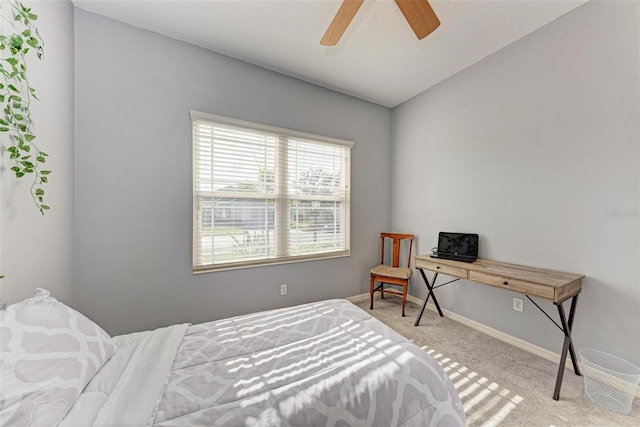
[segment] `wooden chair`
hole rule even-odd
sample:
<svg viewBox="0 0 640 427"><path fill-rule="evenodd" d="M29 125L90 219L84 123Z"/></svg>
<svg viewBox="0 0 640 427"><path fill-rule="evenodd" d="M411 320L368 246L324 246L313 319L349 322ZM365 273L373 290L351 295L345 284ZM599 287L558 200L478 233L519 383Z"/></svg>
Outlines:
<svg viewBox="0 0 640 427"><path fill-rule="evenodd" d="M371 302L370 309L373 309L373 304L374 292L380 292L383 300L384 294L388 293L402 296L402 316L405 317L405 305L409 280L412 276L412 272L410 264L414 234L381 233L381 251L380 264L372 269L370 273L370 292ZM400 248L402 240L409 240L409 249L406 267L399 267ZM389 237L392 241L392 258L390 266L384 264L385 246L385 239ZM395 290L384 289L385 283L404 287L402 293ZM378 287L374 289L374 282L381 283Z"/></svg>

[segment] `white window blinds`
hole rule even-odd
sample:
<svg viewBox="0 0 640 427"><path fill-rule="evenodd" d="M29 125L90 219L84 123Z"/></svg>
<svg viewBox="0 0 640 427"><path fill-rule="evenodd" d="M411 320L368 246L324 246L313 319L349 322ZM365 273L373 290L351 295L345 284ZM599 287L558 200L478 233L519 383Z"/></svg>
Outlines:
<svg viewBox="0 0 640 427"><path fill-rule="evenodd" d="M193 272L349 255L350 217L350 156L351 142L256 124L192 111L193 133Z"/></svg>

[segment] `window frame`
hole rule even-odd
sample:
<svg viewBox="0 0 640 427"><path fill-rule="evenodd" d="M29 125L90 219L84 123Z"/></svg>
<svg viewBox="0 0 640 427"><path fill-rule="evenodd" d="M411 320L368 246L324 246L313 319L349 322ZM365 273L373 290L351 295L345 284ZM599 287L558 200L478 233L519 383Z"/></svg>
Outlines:
<svg viewBox="0 0 640 427"><path fill-rule="evenodd" d="M254 267L345 257L350 256L351 190L351 150L355 144L353 141L324 136L262 124L191 110L190 115L192 123L192 197L193 201L192 222L192 273L196 274ZM196 157L196 121L208 122L214 125L238 127L243 129L277 135L281 139L300 139L306 142L315 142L322 144L345 147L346 155L341 156L343 161L348 165L348 169L342 168L345 196L339 200L343 205L342 222L344 230L344 249L335 251L295 255L288 254L279 256L258 259L237 261L214 264L199 264L198 231L198 224L199 204L202 191L196 189L197 182L196 177L197 172ZM323 195L311 196L307 195L297 196L285 194L277 194L275 202L279 200L317 200L328 199ZM276 252L281 252L282 245L287 245L278 238L288 234L291 228L287 226L286 231L279 231L274 224L274 235L276 239ZM290 207L280 203L280 207L275 209L275 215L290 215ZM278 187L282 178L278 177L280 169L277 169L275 186ZM248 193L250 197L258 193ZM211 211L212 219L215 214Z"/></svg>

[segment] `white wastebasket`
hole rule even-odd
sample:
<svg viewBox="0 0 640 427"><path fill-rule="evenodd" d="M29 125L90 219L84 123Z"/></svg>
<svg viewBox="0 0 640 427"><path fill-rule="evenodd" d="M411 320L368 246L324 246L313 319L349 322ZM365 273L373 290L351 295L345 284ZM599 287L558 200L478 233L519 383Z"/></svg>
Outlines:
<svg viewBox="0 0 640 427"><path fill-rule="evenodd" d="M595 403L611 411L623 414L630 414L635 391L640 381L640 368L625 360L601 351L590 349L578 349L584 378L586 396Z"/></svg>

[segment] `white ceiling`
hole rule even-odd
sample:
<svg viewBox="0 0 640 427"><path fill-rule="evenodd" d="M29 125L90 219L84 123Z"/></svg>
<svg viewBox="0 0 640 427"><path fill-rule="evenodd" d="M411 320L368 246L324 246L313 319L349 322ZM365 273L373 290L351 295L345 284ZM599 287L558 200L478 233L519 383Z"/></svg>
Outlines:
<svg viewBox="0 0 640 427"><path fill-rule="evenodd" d="M390 0L366 0L336 47L323 47L319 42L340 5L341 0L225 0L125 0L72 0L77 7L181 40L291 76L386 106L394 107L577 7L587 0L430 0L431 4L442 25L433 33L421 41L417 39L394 2Z"/></svg>

